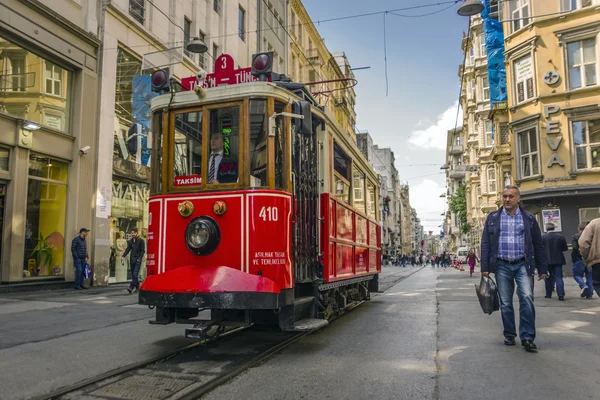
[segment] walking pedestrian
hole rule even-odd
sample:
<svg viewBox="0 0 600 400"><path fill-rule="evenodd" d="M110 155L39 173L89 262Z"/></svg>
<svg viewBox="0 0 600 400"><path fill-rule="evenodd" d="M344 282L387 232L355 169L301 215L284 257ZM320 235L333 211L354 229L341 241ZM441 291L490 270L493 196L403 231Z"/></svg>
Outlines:
<svg viewBox="0 0 600 400"><path fill-rule="evenodd" d="M579 247L584 260L589 268L591 268L592 272L593 287L599 297L600 295L600 218L596 218L589 223L583 231L579 240Z"/></svg>
<svg viewBox="0 0 600 400"><path fill-rule="evenodd" d="M130 294L138 290L139 290L139 279L138 277L143 257L145 253L145 244L143 239L139 238L137 228L133 228L131 232L131 239L128 243L127 249L125 251L121 256L122 260L130 253L130 266L132 274L132 279L130 285L127 290Z"/></svg>
<svg viewBox="0 0 600 400"><path fill-rule="evenodd" d="M474 249L471 249L469 254L467 257L467 262L469 266L470 270L470 277L472 277L475 267L476 264L479 260L476 255Z"/></svg>
<svg viewBox="0 0 600 400"><path fill-rule="evenodd" d="M75 271L75 290L88 289L88 288L84 286L84 274L85 264L89 259L88 255L86 237L88 236L89 230L85 228L81 228L78 235L72 240L71 250L74 261Z"/></svg>
<svg viewBox="0 0 600 400"><path fill-rule="evenodd" d="M504 329L504 344L510 346L515 345L516 330L513 299L516 282L519 305L519 334L522 346L529 352L537 352L537 347L534 342L536 334L535 321L535 310L533 300L533 275L537 267L539 280L546 278L547 268L546 253L544 247L539 226L535 217L519 207L520 193L517 187L510 185L503 190L503 207L489 214L486 220L481 242L481 271L483 276L488 277L490 272L496 275L500 301L500 307Z"/></svg>
<svg viewBox="0 0 600 400"><path fill-rule="evenodd" d="M578 284L581 290L580 297L586 297L588 300L593 298L593 283L591 268L586 265L580 250L578 241L583 231L587 225L587 223L580 223L578 227L578 232L572 238L572 249L571 256L573 264L572 271L573 273L573 277ZM585 283L584 280L584 275L585 277Z"/></svg>
<svg viewBox="0 0 600 400"><path fill-rule="evenodd" d="M555 231L555 225L550 222L545 225L547 233L543 235L542 239L546 252L548 263L548 268L549 276L545 279L546 294L545 298L551 298L555 284L559 302L560 301L564 301L565 295L563 276L563 266L566 262L563 252L568 250L567 242L565 237Z"/></svg>

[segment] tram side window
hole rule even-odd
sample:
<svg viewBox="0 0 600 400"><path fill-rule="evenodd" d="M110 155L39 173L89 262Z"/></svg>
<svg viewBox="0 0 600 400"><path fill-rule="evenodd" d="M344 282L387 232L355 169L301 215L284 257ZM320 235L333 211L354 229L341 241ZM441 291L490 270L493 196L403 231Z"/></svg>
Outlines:
<svg viewBox="0 0 600 400"><path fill-rule="evenodd" d="M267 131L268 127L267 108L267 100L264 99L250 100L250 171L250 187L264 187L268 186L268 173L267 164L268 150Z"/></svg>
<svg viewBox="0 0 600 400"><path fill-rule="evenodd" d="M176 114L175 119L174 152L173 162L174 182L175 186L189 185L195 179L194 183L200 184L202 153L202 111L200 111ZM182 184L181 182L188 182Z"/></svg>
<svg viewBox="0 0 600 400"><path fill-rule="evenodd" d="M285 167L286 165L285 160L287 152L286 149L286 132L283 117L276 117L275 126L275 185L277 189L287 190L287 185L285 177ZM275 102L275 113L281 113L285 111L285 105L279 102Z"/></svg>
<svg viewBox="0 0 600 400"><path fill-rule="evenodd" d="M207 183L212 184L237 183L239 178L238 174L239 138L239 115L240 111L238 106L232 106L210 110L209 124L210 140L207 161L207 168L208 174Z"/></svg>
<svg viewBox="0 0 600 400"><path fill-rule="evenodd" d="M350 178L351 160L341 148L334 142L334 188L334 195L339 199L349 204L350 204L350 200L349 196L350 192Z"/></svg>
<svg viewBox="0 0 600 400"><path fill-rule="evenodd" d="M153 145L152 158L151 164L155 167L152 170L152 185L151 187L152 193L162 193L162 171L163 149L163 119L162 112L156 112L153 116L152 128L153 140L152 147Z"/></svg>
<svg viewBox="0 0 600 400"><path fill-rule="evenodd" d="M356 168L353 168L353 179L352 183L353 201L352 205L358 210L364 213L365 211L365 175L361 171Z"/></svg>
<svg viewBox="0 0 600 400"><path fill-rule="evenodd" d="M370 218L375 219L376 217L376 197L375 186L371 181L367 181L367 214Z"/></svg>

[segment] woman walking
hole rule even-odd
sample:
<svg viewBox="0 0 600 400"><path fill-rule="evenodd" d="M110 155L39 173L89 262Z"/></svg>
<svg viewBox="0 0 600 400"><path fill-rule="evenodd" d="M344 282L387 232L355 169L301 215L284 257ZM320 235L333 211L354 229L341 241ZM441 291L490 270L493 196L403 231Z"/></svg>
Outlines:
<svg viewBox="0 0 600 400"><path fill-rule="evenodd" d="M474 249L473 251L472 249L467 257L467 261L469 265L470 269L470 275L472 278L473 272L474 274L475 265L479 260L475 254Z"/></svg>

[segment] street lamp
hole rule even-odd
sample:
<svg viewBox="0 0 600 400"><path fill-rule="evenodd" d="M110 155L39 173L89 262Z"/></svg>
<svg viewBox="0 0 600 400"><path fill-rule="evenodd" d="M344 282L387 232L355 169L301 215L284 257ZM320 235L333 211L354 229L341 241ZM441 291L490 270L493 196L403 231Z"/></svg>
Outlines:
<svg viewBox="0 0 600 400"><path fill-rule="evenodd" d="M473 16L482 12L485 8L483 4L478 0L465 0L461 6L457 10L458 15L463 16Z"/></svg>
<svg viewBox="0 0 600 400"><path fill-rule="evenodd" d="M186 48L189 52L201 54L207 52L208 50L208 46L201 40L197 37L195 37L187 44Z"/></svg>

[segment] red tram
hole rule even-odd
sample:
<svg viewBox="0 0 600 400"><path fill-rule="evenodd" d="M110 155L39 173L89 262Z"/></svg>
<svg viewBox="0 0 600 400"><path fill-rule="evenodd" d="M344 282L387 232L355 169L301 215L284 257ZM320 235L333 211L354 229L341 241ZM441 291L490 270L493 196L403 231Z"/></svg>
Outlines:
<svg viewBox="0 0 600 400"><path fill-rule="evenodd" d="M186 323L194 325L186 330L186 337L200 338L214 326L247 326L253 324L274 324L285 330L306 330L327 324L329 317L340 312L352 302L368 299L371 291L376 291L381 267L380 228L377 222L379 182L375 172L359 151L352 139L342 132L337 123L314 99L305 86L270 72L271 53L257 56L266 72L258 82L248 69L232 70L232 58L224 54L215 60L218 71L208 76L203 89L176 91L172 88L152 100L152 124L153 168L149 212L147 276L139 292L139 303L157 308L154 324ZM167 76L162 70L153 75L153 85L160 85ZM201 309L211 309L210 320L197 320ZM247 82L233 85L229 78Z"/></svg>

